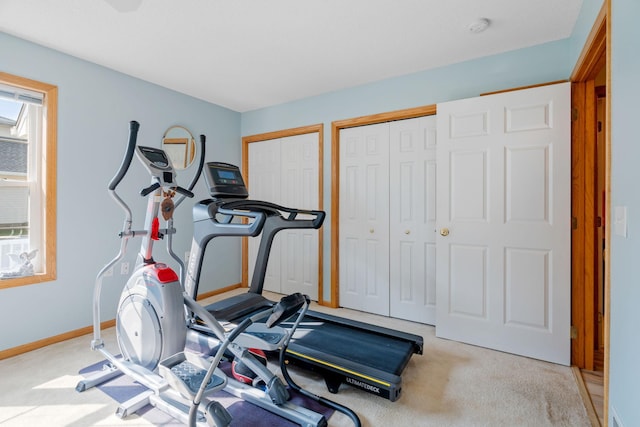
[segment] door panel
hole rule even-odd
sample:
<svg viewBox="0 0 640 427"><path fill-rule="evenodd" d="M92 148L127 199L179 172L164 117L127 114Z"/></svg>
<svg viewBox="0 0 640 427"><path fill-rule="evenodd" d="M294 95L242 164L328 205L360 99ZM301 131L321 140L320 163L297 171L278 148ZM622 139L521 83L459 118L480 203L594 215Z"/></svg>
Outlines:
<svg viewBox="0 0 640 427"><path fill-rule="evenodd" d="M450 232L437 234L437 336L563 364L569 364L570 294L570 84L560 84L446 103L438 105L438 222L437 227Z"/></svg>
<svg viewBox="0 0 640 427"><path fill-rule="evenodd" d="M275 203L281 203L281 151L279 138L248 144L249 174L248 188L250 193L249 198L268 201ZM264 282L264 290L281 293L281 287L280 236L276 236L273 242ZM255 262L261 238L262 237L248 238L248 263L249 281L253 277Z"/></svg>
<svg viewBox="0 0 640 427"><path fill-rule="evenodd" d="M514 326L523 326L548 330L549 324L549 286L550 282L549 271L549 263L550 255L548 250L525 250L514 248L505 248L505 268L506 272L505 279L506 303L506 324Z"/></svg>
<svg viewBox="0 0 640 427"><path fill-rule="evenodd" d="M486 223L489 203L488 198L487 154L485 149L475 151L465 149L457 152L452 152L449 159L451 176L450 221L480 222Z"/></svg>
<svg viewBox="0 0 640 427"><path fill-rule="evenodd" d="M286 206L302 209L319 209L319 156L318 133L311 133L282 138L281 143L283 179L282 184L283 191L282 204ZM283 293L287 294L298 292L308 295L315 301L318 297L318 248L319 243L318 230L310 229L290 229L280 232L283 236L281 241L283 254L281 261L281 268L288 273L283 279L281 288ZM305 218L302 214L299 218Z"/></svg>
<svg viewBox="0 0 640 427"><path fill-rule="evenodd" d="M249 144L249 185L251 199L263 200L289 207L304 209L319 209L319 155L318 132L256 142ZM318 297L318 247L319 243L318 230L296 229L287 229L278 233L274 239L268 263L264 289L279 293L301 292L308 295L315 301ZM249 239L249 277L252 277L260 237Z"/></svg>
<svg viewBox="0 0 640 427"><path fill-rule="evenodd" d="M470 245L452 244L450 248L450 279L449 312L453 314L481 319L486 319L487 315L487 267L487 247Z"/></svg>
<svg viewBox="0 0 640 427"><path fill-rule="evenodd" d="M436 170L436 116L430 116L412 119L390 122L390 179L389 183L390 207L390 316L424 323L435 324L435 298L436 294L435 273Z"/></svg>
<svg viewBox="0 0 640 427"><path fill-rule="evenodd" d="M551 152L548 146L525 146L521 147L510 147L506 149L506 222L518 221L539 222L549 223L549 208L552 202L549 185L553 176L549 176L551 160L550 156Z"/></svg>
<svg viewBox="0 0 640 427"><path fill-rule="evenodd" d="M341 305L345 307L389 316L389 195L388 189L389 175L388 159L389 147L388 124L382 124L344 129L340 131L340 238L339 247L340 253L339 284Z"/></svg>

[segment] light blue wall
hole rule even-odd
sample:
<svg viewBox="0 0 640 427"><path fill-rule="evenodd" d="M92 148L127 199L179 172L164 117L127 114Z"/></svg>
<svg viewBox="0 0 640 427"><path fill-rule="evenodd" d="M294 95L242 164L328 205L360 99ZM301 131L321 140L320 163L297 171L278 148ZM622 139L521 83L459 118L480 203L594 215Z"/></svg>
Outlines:
<svg viewBox="0 0 640 427"><path fill-rule="evenodd" d="M25 41L0 32L0 70L58 86L57 231L57 280L46 283L0 290L0 351L87 326L92 323L92 294L95 275L104 264L116 255L119 245L117 234L122 226L124 216L107 194L106 187L120 163L127 142L129 120L138 120L141 125L139 140L142 144L159 147L162 135L169 126L176 124L186 126L196 135L203 133L208 136L207 159L240 163L240 114ZM208 252L206 277L212 277L214 267L220 278L202 284L201 290L205 291L240 282L240 246L237 242L228 244L224 250L213 248ZM132 205L138 229L142 226L145 209L144 200L136 192L149 184L149 177L135 160L130 173L121 183L122 193ZM190 204L186 202L176 216L176 253L183 254L189 249L192 235ZM105 281L104 320L113 318L117 301L125 277L117 273ZM130 261L134 260L140 244L137 240L130 244ZM205 185L198 183L196 199L207 198ZM187 186L192 168L177 177ZM164 243L160 243L158 258L164 260Z"/></svg>
<svg viewBox="0 0 640 427"><path fill-rule="evenodd" d="M628 238L611 233L610 365L610 426L613 413L617 413L622 427L640 426L640 316L640 194L638 190L640 179L640 133L637 126L640 118L640 85L637 80L640 75L640 57L639 52L640 28L636 20L640 13L640 3L636 0L612 0L612 27L611 53L612 57L611 88L611 138L612 206L626 206L628 218Z"/></svg>
<svg viewBox="0 0 640 427"><path fill-rule="evenodd" d="M566 79L572 67L567 58L570 53L569 38L529 48L474 60L368 84L249 112L242 114L242 135L246 136L269 131L323 122L329 126L331 121L419 106L429 105L439 102L476 96L480 93L562 79Z"/></svg>
<svg viewBox="0 0 640 427"><path fill-rule="evenodd" d="M583 4L578 17L575 27L569 40L571 49L570 57L569 58L571 64L575 64L577 61L592 28L595 20L603 6L604 2L603 0L583 0Z"/></svg>

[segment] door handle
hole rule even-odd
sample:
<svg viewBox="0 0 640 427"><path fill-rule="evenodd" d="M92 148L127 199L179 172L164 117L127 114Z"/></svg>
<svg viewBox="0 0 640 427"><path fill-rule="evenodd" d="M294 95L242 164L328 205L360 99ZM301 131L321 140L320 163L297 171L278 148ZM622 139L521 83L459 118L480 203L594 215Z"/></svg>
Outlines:
<svg viewBox="0 0 640 427"><path fill-rule="evenodd" d="M443 228L441 229L440 230L440 234L441 236L445 236L445 237L449 235L449 229L447 228Z"/></svg>

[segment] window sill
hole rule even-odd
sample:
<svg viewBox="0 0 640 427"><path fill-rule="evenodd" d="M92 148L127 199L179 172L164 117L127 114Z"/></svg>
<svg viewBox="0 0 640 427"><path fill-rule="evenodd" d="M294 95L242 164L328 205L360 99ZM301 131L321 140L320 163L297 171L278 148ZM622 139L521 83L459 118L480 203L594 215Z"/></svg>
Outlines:
<svg viewBox="0 0 640 427"><path fill-rule="evenodd" d="M55 273L43 273L41 274L36 274L31 276L11 278L5 279L0 279L0 289L5 289L22 286L41 283L55 280L56 278Z"/></svg>

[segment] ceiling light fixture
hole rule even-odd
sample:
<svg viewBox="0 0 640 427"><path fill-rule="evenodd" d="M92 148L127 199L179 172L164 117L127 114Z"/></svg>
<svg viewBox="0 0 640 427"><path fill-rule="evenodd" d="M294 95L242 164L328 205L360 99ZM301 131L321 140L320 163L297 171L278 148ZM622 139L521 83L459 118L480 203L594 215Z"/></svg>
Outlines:
<svg viewBox="0 0 640 427"><path fill-rule="evenodd" d="M104 0L117 11L121 13L135 12L139 9L141 5L143 0Z"/></svg>
<svg viewBox="0 0 640 427"><path fill-rule="evenodd" d="M471 33L475 33L476 34L484 31L485 30L489 27L490 23L489 19L485 18L478 18L470 24L469 23L468 29Z"/></svg>

